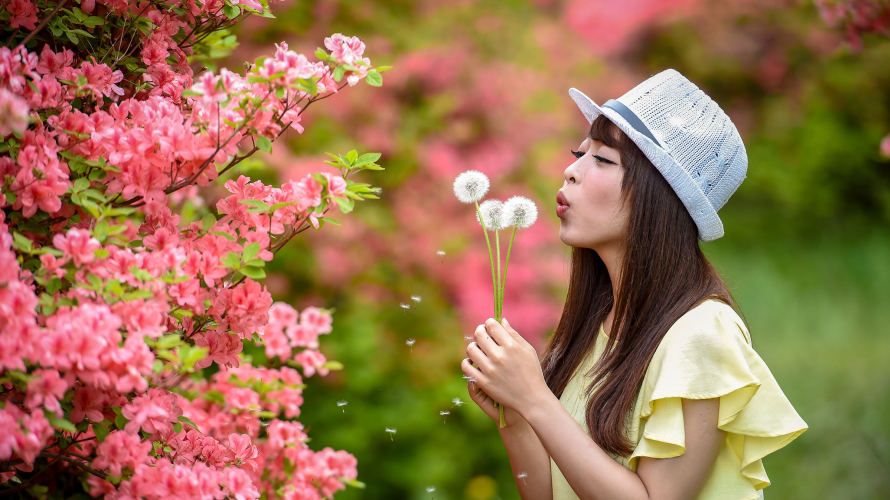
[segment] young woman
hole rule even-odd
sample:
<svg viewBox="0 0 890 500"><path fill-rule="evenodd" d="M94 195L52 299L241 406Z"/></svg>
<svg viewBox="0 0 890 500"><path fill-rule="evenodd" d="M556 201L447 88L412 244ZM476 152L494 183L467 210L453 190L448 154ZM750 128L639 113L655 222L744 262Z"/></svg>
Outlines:
<svg viewBox="0 0 890 500"><path fill-rule="evenodd" d="M764 498L761 490L770 484L760 458L788 444L807 429L752 346L750 335L725 284L700 249L698 242L716 239L724 233L717 212L740 185L747 171L747 155L736 128L716 103L676 70L668 69L649 78L620 98L599 106L574 88L569 91L591 125L587 137L573 153L578 159L564 171L565 182L557 197L561 241L573 248L568 297L557 329L540 357L507 321L489 320L477 328L461 365L472 400L497 422L500 418L495 401L505 406L506 427L499 428L522 499L694 500L744 500Z"/></svg>

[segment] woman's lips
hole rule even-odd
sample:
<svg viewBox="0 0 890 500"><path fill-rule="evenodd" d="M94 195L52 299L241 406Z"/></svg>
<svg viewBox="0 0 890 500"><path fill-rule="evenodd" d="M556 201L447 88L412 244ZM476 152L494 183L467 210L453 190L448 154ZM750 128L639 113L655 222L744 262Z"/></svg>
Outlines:
<svg viewBox="0 0 890 500"><path fill-rule="evenodd" d="M557 205L556 212L558 217L562 218L567 210L569 209L569 204L564 194L560 191L557 195Z"/></svg>

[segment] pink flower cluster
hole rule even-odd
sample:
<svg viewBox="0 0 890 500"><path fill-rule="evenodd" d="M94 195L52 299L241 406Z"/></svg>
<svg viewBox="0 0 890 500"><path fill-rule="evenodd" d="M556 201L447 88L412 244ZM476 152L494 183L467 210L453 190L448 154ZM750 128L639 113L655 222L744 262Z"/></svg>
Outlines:
<svg viewBox="0 0 890 500"><path fill-rule="evenodd" d="M188 62L205 35L233 25L232 15L262 12L265 4L256 0L136 3L119 0L81 0L78 9L60 9L56 1L8 0L1 6L10 26L0 54L0 295L0 468L0 482L29 481L36 468L52 467L66 484L83 484L90 494L111 500L186 499L329 498L357 475L355 457L343 451L311 451L299 421L304 377L327 373L330 365L318 349L318 335L332 332L330 313L313 307L299 313L286 304L275 304L261 280L264 266L289 239L311 226L320 229L329 207L361 199L368 186L346 182L349 164L338 175L307 176L275 188L242 176L224 183L230 194L215 204L221 220L201 202L188 204L201 212L188 223L175 210L198 197L198 189L276 139L288 126L302 133L301 114L310 103L356 83L372 70L361 39L335 34L324 42L334 53L312 61L281 43L273 55L240 74L224 70L195 75ZM265 335L278 352L266 368L253 367L242 358L243 341ZM86 45L84 32L67 29L65 39L42 43L60 26L83 26L93 37ZM44 20L37 16L55 16L29 49L24 40ZM215 363L219 369L209 379L199 376ZM117 26L113 31L92 29L100 23ZM72 477L92 472L85 483Z"/></svg>
<svg viewBox="0 0 890 500"><path fill-rule="evenodd" d="M860 50L862 46L861 38L864 33L879 33L890 37L890 6L885 2L879 2L868 0L816 0L815 3L824 22L830 26L843 28L848 43L855 50Z"/></svg>

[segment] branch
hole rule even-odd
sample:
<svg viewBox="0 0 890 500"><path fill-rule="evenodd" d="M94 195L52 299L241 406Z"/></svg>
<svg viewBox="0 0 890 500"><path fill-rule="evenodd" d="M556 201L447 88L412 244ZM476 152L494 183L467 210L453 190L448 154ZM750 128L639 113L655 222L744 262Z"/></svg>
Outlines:
<svg viewBox="0 0 890 500"><path fill-rule="evenodd" d="M45 452L41 452L39 456L44 457L53 458L67 462L72 464L82 469L83 470L103 479L107 479L107 474L96 470L88 466L73 458L66 456L53 453Z"/></svg>

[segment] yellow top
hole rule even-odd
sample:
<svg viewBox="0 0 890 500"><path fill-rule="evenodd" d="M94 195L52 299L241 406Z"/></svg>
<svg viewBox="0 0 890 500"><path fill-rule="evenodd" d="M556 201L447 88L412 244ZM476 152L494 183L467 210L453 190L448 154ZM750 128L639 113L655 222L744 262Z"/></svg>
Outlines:
<svg viewBox="0 0 890 500"><path fill-rule="evenodd" d="M719 453L714 467L697 500L749 500L763 498L761 490L770 484L761 459L786 445L806 430L807 426L788 401L764 362L751 346L750 335L742 320L732 308L721 301L709 299L690 310L674 323L659 345L648 368L632 412L627 436L637 445L629 458L610 456L635 473L640 457L667 458L679 456L685 452L685 437L681 398L694 399L720 398L718 428L727 432L727 437ZM586 355L565 388L560 401L582 428L589 434L585 416L587 401L582 394L593 378L585 375L605 350L607 337L601 325L594 350ZM553 500L574 500L578 498L551 457Z"/></svg>

